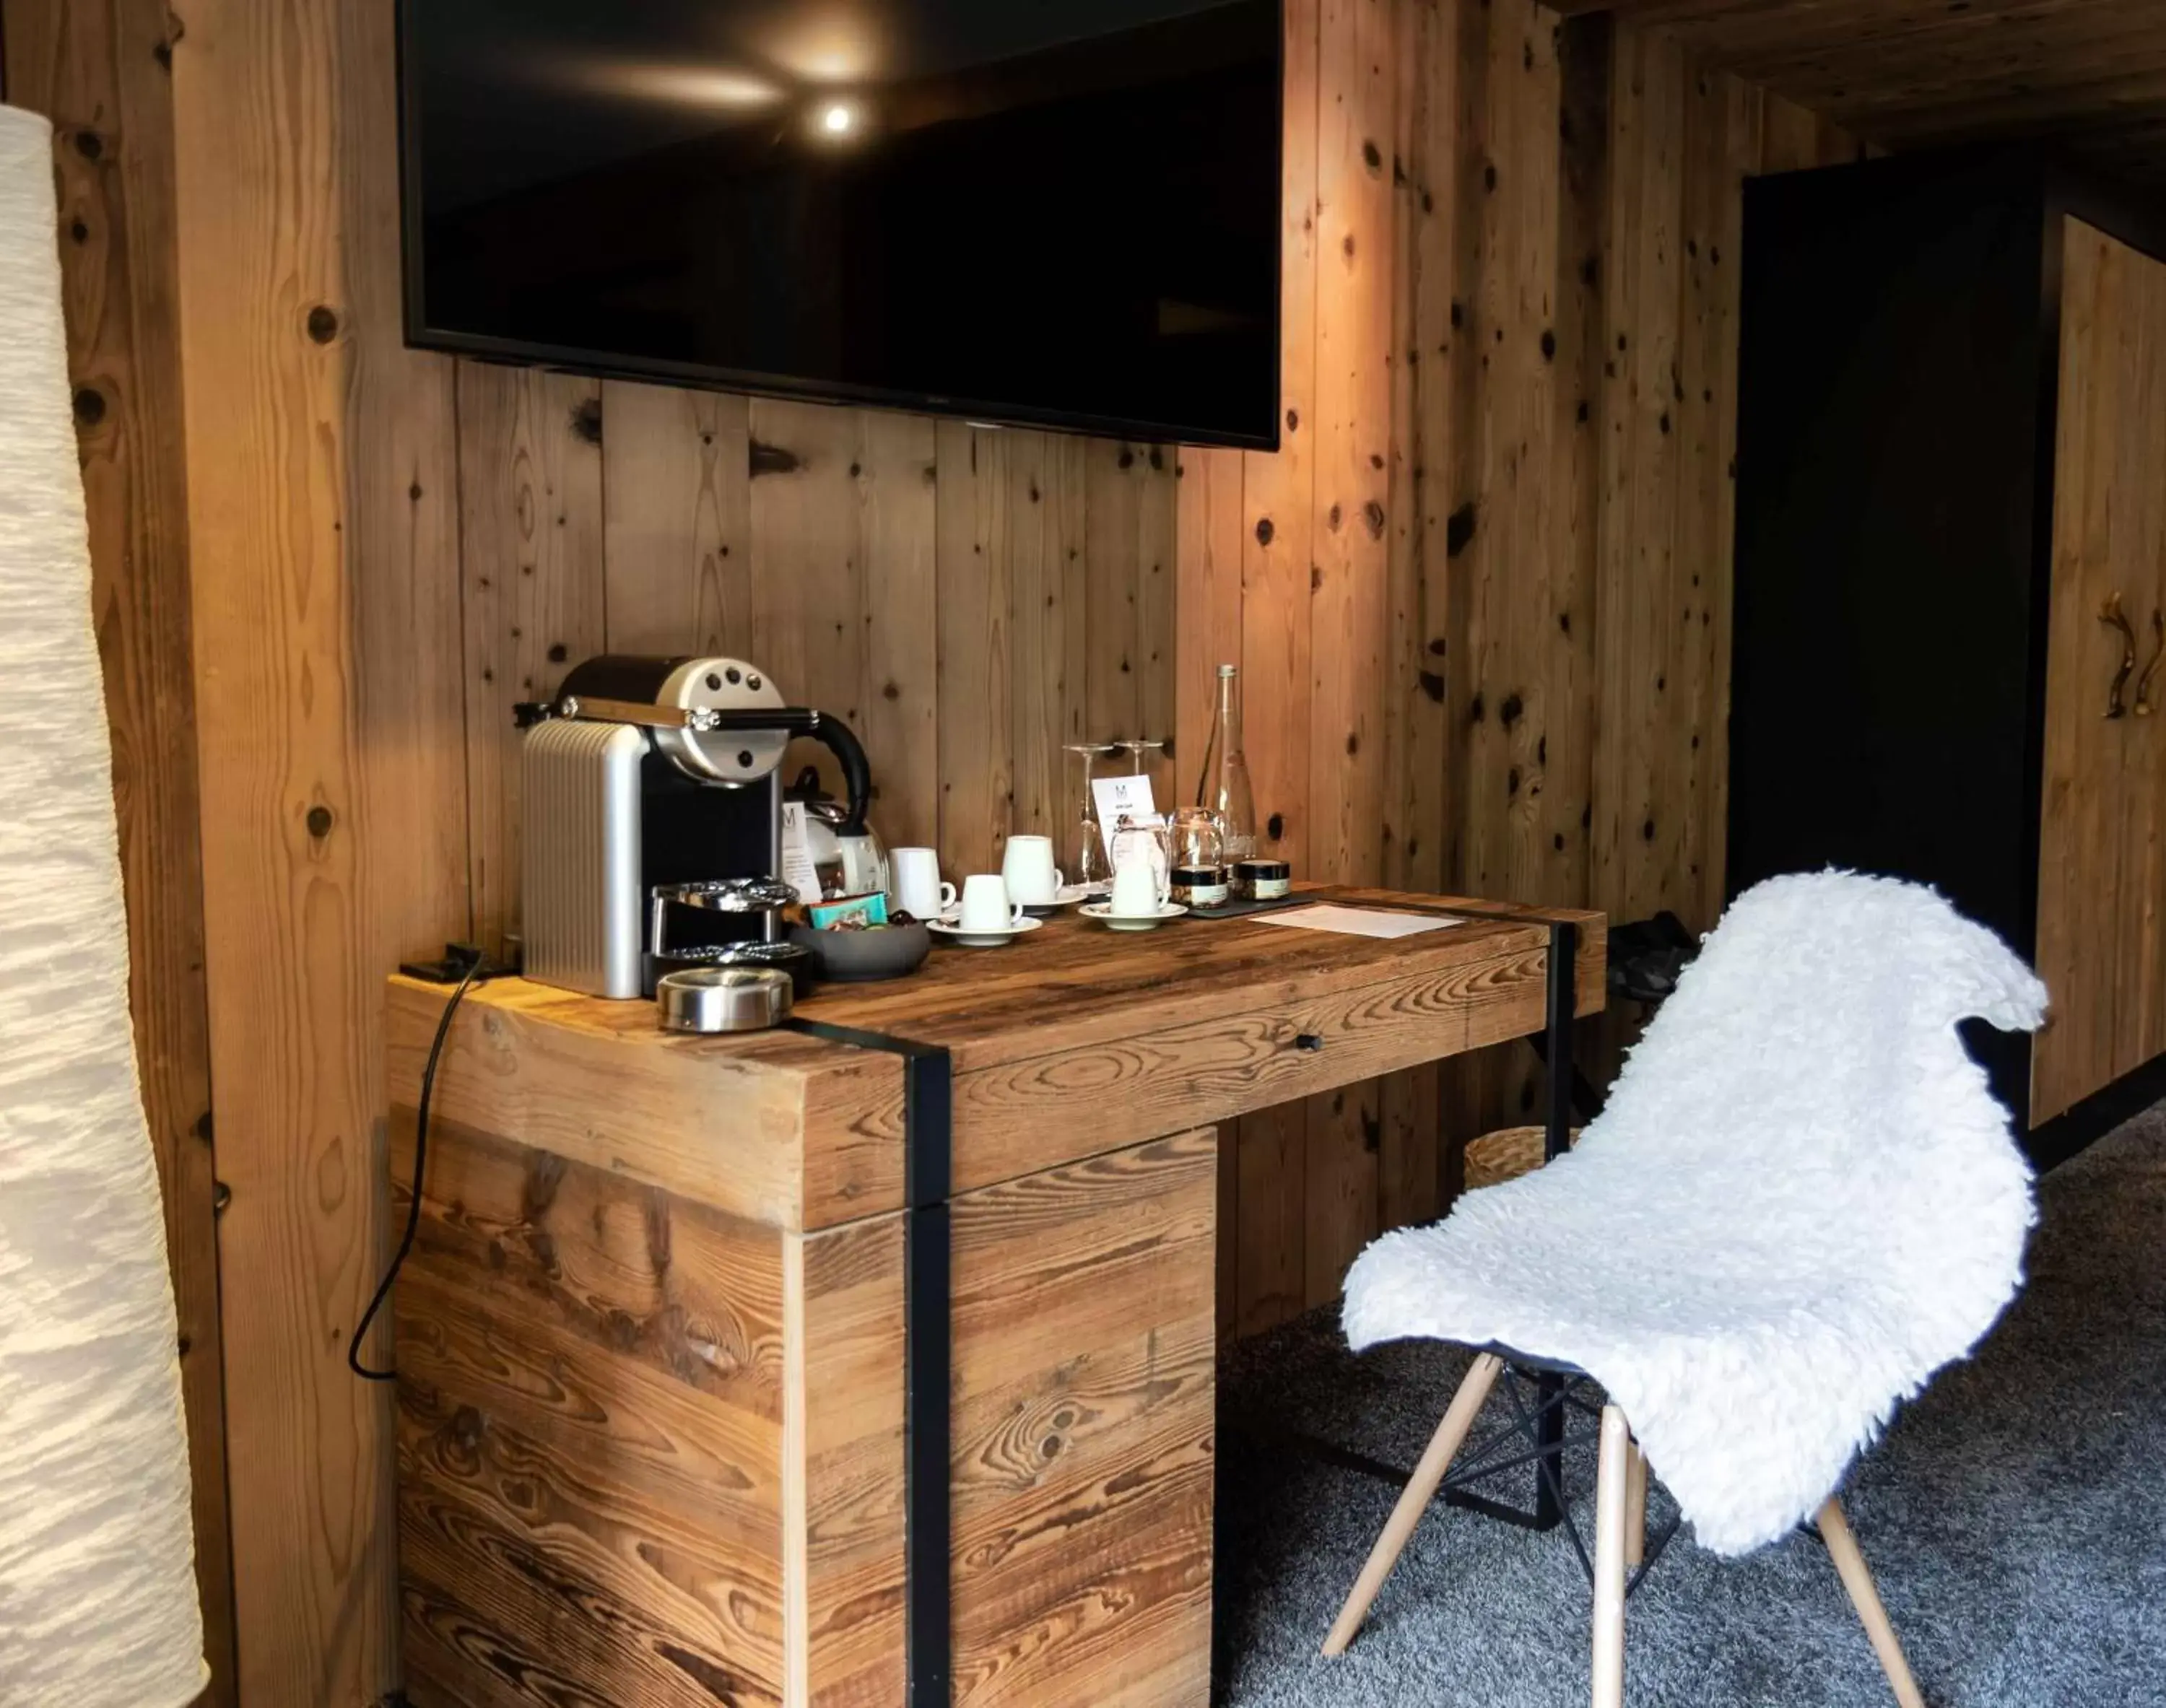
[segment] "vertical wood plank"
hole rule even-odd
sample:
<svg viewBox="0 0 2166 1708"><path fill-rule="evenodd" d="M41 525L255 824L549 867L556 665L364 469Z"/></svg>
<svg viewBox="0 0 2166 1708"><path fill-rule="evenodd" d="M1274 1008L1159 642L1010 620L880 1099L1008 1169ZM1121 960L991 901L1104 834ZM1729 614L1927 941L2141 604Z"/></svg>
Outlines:
<svg viewBox="0 0 2166 1708"><path fill-rule="evenodd" d="M1683 333L1677 404L1680 459L1678 562L1672 592L1676 675L1666 746L1678 769L1666 794L1683 843L1679 867L1663 887L1689 928L1711 929L1721 908L1726 807L1728 677L1735 520L1735 447L1741 279L1742 185L1756 150L1759 113L1746 89L1735 79L1696 66L1688 72L1684 159L1685 194Z"/></svg>
<svg viewBox="0 0 2166 1708"><path fill-rule="evenodd" d="M1450 116L1456 84L1448 20L1434 0L1399 0L1394 16L1395 135L1392 156L1395 236L1392 304L1386 746L1384 759L1383 882L1398 888L1440 891L1445 846L1445 705L1449 590L1429 563L1432 545L1440 556L1443 461L1448 451L1448 370L1453 199ZM1425 1221L1436 1214L1440 1182L1440 1073L1434 1067L1386 1078L1379 1085L1378 1227Z"/></svg>
<svg viewBox="0 0 2166 1708"><path fill-rule="evenodd" d="M1386 0L1322 0L1318 65L1315 469L1309 772L1311 868L1317 875L1356 884L1378 882L1382 875L1386 695L1394 219L1389 156L1396 138L1392 11ZM1379 1089L1372 1083L1311 1100L1308 1116L1305 1294L1312 1305L1334 1295L1345 1267L1376 1230L1381 1111Z"/></svg>
<svg viewBox="0 0 2166 1708"><path fill-rule="evenodd" d="M209 0L173 45L181 319L197 656L210 1031L220 1174L232 1194L219 1227L231 1456L249 1468L231 1494L241 1698L251 1702L371 1702L394 1681L387 1396L352 1380L344 1349L382 1256L381 979L401 955L428 951L469 928L452 365L403 349L397 273L396 125L390 12L314 1Z"/></svg>
<svg viewBox="0 0 2166 1708"><path fill-rule="evenodd" d="M1176 629L1176 738L1175 778L1182 804L1196 799L1217 704L1218 667L1241 663L1243 590L1241 583L1244 454L1238 451L1190 448L1181 452L1178 503L1178 587ZM1236 1147L1228 1142L1221 1162L1228 1159Z"/></svg>
<svg viewBox="0 0 2166 1708"><path fill-rule="evenodd" d="M1086 446L1086 661L1085 725L1086 740L1144 738L1138 662L1141 635L1137 561L1142 527L1144 478L1141 466L1143 448L1125 441L1091 440Z"/></svg>
<svg viewBox="0 0 2166 1708"><path fill-rule="evenodd" d="M1064 746L1084 740L1086 598L1085 576L1086 446L1073 435L1012 433L1008 435L1009 513L1012 519L1009 560L1012 651L1015 664L1012 683L1012 828L1054 836L1057 862L1073 880L1077 866L1080 772Z"/></svg>
<svg viewBox="0 0 2166 1708"><path fill-rule="evenodd" d="M1675 409L1677 399L1683 199L1682 150L1685 78L1682 50L1653 32L1619 30L1612 102L1613 175L1605 313L1611 374L1604 392L1603 507L1597 619L1599 698L1591 884L1595 902L1619 920L1641 919L1666 904L1665 883L1677 872L1681 841L1680 819L1666 793L1674 758L1665 751L1677 519L1678 489Z"/></svg>
<svg viewBox="0 0 2166 1708"><path fill-rule="evenodd" d="M857 730L862 728L864 563L858 521L858 484L863 476L860 412L828 406L756 398L749 412L752 660L765 668L790 703L834 712ZM811 745L799 744L785 768L821 758Z"/></svg>
<svg viewBox="0 0 2166 1708"><path fill-rule="evenodd" d="M601 398L606 646L611 651L670 655L721 652L744 656L752 617L748 399L724 394L609 380L603 384Z"/></svg>
<svg viewBox="0 0 2166 1708"><path fill-rule="evenodd" d="M1176 449L1154 445L1136 447L1140 484L1134 565L1131 574L1136 596L1137 630L1135 660L1138 735L1166 744L1156 772L1160 802L1165 809L1193 796L1194 776L1181 780L1188 766L1179 746L1176 672L1178 652L1176 632L1180 489Z"/></svg>
<svg viewBox="0 0 2166 1708"><path fill-rule="evenodd" d="M490 364L460 362L457 382L463 623L467 683L470 886L475 937L494 953L519 930L521 825L517 704L552 698L566 670L603 648L605 638L600 386L590 379Z"/></svg>
<svg viewBox="0 0 2166 1708"><path fill-rule="evenodd" d="M939 793L938 841L943 867L955 878L996 868L1009 827L1013 763L1009 721L986 711L1009 704L1012 682L1007 575L1010 488L1004 435L958 422L941 422L938 428L937 572L939 680L943 713L939 720L938 744Z"/></svg>
<svg viewBox="0 0 2166 1708"><path fill-rule="evenodd" d="M54 122L62 286L91 556L92 617L103 665L129 939L131 1013L144 1104L161 1183L189 1446L197 1580L211 1682L199 1701L227 1708L237 1700L206 999L184 440L177 321L173 118L170 81L158 62L171 27L165 6L147 0L17 0L3 10L6 98Z"/></svg>
<svg viewBox="0 0 2166 1708"><path fill-rule="evenodd" d="M1386 643L1394 208L1387 153L1395 138L1392 11L1386 0L1323 0L1318 57L1316 387L1313 438L1317 528L1313 546L1310 756L1311 867L1317 874L1353 883L1375 883L1381 872L1384 653Z"/></svg>
<svg viewBox="0 0 2166 1708"><path fill-rule="evenodd" d="M1304 876L1311 873L1308 761L1311 670L1310 593L1314 561L1318 148L1320 0L1286 0L1282 154L1280 449L1243 456L1241 654L1245 745L1259 817L1259 848L1276 852ZM1242 1333L1256 1332L1299 1313L1306 1301L1305 1220L1308 1106L1299 1102L1242 1119L1235 1141L1239 1225L1236 1233L1237 1321Z"/></svg>
<svg viewBox="0 0 2166 1708"><path fill-rule="evenodd" d="M1068 623L1082 620L1080 610L1071 615L1065 602L1063 503L1051 435L1012 433L1007 450L1008 505L1013 519L1009 552L1009 630L1017 665L1012 685L1010 721L1013 765L1012 829L1055 837L1055 863L1068 866L1061 790L1065 722L1065 642Z"/></svg>
<svg viewBox="0 0 2166 1708"><path fill-rule="evenodd" d="M855 514L861 565L862 679L856 692L853 729L865 746L877 798L873 823L888 846L934 846L938 832L938 726L936 433L931 419L866 411L861 417Z"/></svg>
<svg viewBox="0 0 2166 1708"><path fill-rule="evenodd" d="M1551 471L1555 487L1551 598L1541 624L1546 651L1538 666L1549 679L1543 820L1543 899L1582 904L1588 894L1595 720L1595 598L1599 565L1605 372L1603 293L1609 192L1609 103L1613 31L1606 16L1566 20L1558 40L1561 161L1558 208L1556 345Z"/></svg>

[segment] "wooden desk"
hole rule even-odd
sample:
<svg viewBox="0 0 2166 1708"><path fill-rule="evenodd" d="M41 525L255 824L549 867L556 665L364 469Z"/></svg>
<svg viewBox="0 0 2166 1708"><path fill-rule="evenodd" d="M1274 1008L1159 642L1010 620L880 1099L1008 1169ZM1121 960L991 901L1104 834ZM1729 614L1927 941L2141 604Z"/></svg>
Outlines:
<svg viewBox="0 0 2166 1708"><path fill-rule="evenodd" d="M1544 1029L1551 920L1575 925L1577 1011L1601 1006L1605 942L1601 916L1467 904L1492 915L1394 941L1283 929L1259 920L1184 921L1147 936L1116 936L1067 917L999 952L942 949L910 980L823 990L800 1018L945 1050L953 1178L928 1183L927 1103L906 1162L906 1057L793 1031L709 1040L661 1035L647 1004L596 1000L512 979L473 990L453 1023L435 1086L421 1236L398 1288L399 1495L406 1685L417 1708L903 1704L906 1605L948 1617L956 1703L1202 1707L1209 1674L1217 1124L1245 1112ZM388 1025L394 1178L409 1181L417 1088L446 991L393 979ZM919 1417L921 1448L948 1424L946 1487L906 1475L906 1281L920 1310L908 1357L922 1376L933 1341L949 1373ZM1318 894L1438 910L1445 899L1333 889ZM922 1303L945 1278L952 1308L928 1329ZM906 1595L906 1504L917 1526L916 1586Z"/></svg>

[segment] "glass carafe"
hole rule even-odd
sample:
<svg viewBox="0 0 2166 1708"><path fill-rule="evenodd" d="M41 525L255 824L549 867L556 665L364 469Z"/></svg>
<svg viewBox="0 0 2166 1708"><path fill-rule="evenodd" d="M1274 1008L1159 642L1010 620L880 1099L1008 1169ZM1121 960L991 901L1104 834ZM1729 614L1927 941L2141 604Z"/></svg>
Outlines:
<svg viewBox="0 0 2166 1708"><path fill-rule="evenodd" d="M1218 702L1198 786L1197 804L1210 810L1219 824L1226 861L1231 862L1251 857L1255 851L1257 828L1252 788L1243 749L1241 698L1237 666L1223 663L1218 667Z"/></svg>

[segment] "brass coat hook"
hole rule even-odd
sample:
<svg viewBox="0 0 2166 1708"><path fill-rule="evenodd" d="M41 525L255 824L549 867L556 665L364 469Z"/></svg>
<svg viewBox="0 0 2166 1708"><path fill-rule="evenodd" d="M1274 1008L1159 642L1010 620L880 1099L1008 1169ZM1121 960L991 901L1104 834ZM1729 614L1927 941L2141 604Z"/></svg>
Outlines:
<svg viewBox="0 0 2166 1708"><path fill-rule="evenodd" d="M2104 717L2116 720L2126 715L2127 709L2124 700L2125 689L2137 663L2137 644L2134 630L2123 610L2121 593L2116 590L2108 594L2102 604L2098 620L2118 630L2122 639L2122 658L2110 689L2108 705Z"/></svg>

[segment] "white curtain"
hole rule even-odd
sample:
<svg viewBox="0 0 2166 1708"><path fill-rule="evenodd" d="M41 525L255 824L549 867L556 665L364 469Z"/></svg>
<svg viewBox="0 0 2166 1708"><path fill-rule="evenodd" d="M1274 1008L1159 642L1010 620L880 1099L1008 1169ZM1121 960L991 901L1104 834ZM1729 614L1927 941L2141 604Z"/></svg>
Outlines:
<svg viewBox="0 0 2166 1708"><path fill-rule="evenodd" d="M140 1096L128 1005L128 957L101 672L92 625L87 538L66 364L50 127L40 116L0 106L0 1703L9 1708L180 1708L207 1679L193 1576L188 1466L159 1184Z"/></svg>

